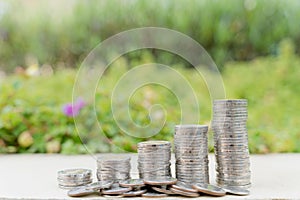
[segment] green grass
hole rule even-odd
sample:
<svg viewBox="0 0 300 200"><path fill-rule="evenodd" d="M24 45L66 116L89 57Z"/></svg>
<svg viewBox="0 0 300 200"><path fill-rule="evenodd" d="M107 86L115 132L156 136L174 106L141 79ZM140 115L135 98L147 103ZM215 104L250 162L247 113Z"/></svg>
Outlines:
<svg viewBox="0 0 300 200"><path fill-rule="evenodd" d="M224 66L223 77L228 98L246 98L249 102L249 112L248 127L250 152L255 153L286 152L300 152L300 120L299 116L300 104L299 94L300 90L299 82L300 72L300 59L294 54L291 41L284 41L281 47L280 55L276 57L261 57L249 62L234 62L228 63ZM7 153L12 152L34 152L42 153L46 152L77 153L87 153L82 145L74 126L73 119L65 116L61 110L62 105L71 101L73 83L76 74L76 70L60 70L51 75L43 75L35 77L28 77L24 75L13 75L0 79L0 152ZM120 151L116 145L128 151L135 151L137 142L142 141L142 139L131 137L123 134L113 119L110 109L110 95L115 82L133 65L123 58L119 58L106 74L102 81L103 87L99 87L96 93L96 105L97 117L103 125L103 135L91 128L90 132L81 134L83 141L91 152L116 152ZM174 127L180 120L180 109L177 100L170 91L158 86L146 86L137 91L130 100L131 116L136 123L142 125L149 123L147 106L158 103L163 105L167 114L167 121L164 128L151 139L164 139L172 141ZM181 66L173 66L187 77L197 92L200 104L201 114L200 124L209 124L211 119L211 107L209 94L204 81L196 75L192 69L186 69ZM85 123L90 124L90 117L93 112L93 105L88 104L82 111L87 116ZM151 56L145 56L139 63L154 62ZM212 150L212 138L210 134L210 149ZM109 145L110 142L116 146Z"/></svg>

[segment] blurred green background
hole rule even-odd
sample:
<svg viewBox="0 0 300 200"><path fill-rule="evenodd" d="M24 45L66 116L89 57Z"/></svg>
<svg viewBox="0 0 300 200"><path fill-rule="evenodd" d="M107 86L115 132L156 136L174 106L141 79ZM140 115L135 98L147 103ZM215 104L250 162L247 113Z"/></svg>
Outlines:
<svg viewBox="0 0 300 200"><path fill-rule="evenodd" d="M222 74L228 98L247 98L249 102L249 116L248 123L250 153L293 152L300 152L300 119L298 115L300 108L300 66L300 25L300 1L294 0L283 1L275 0L230 0L226 1L212 0L185 1L175 0L157 1L136 0L118 1L114 0L98 1L68 0L64 1L14 0L0 0L0 153L7 153L87 153L76 132L73 119L62 112L62 106L72 101L72 89L78 67L85 57L98 43L115 34L133 28L151 26L157 26L173 29L188 35L200 43L212 57ZM121 150L108 143L112 143L128 151L136 151L136 145L141 139L124 136L112 118L109 95L115 83L121 75L134 66L145 63L163 61L167 62L187 77L199 92L201 115L201 123L210 125L211 116L211 104L209 95L204 81L196 79L191 66L181 59L168 53L148 50L142 50L122 57L115 61L106 75L103 86L96 93L97 115L103 124L104 135L102 140L95 141L90 136L97 133L82 133L84 142L91 152L117 152ZM138 124L147 124L149 120L147 106L158 102L164 104L168 113L166 126L153 139L163 139L172 140L174 126L180 119L178 103L171 93L161 88L147 86L137 92L130 103L132 117ZM87 104L80 112L93 113L93 105ZM210 132L210 150L213 150L212 139Z"/></svg>

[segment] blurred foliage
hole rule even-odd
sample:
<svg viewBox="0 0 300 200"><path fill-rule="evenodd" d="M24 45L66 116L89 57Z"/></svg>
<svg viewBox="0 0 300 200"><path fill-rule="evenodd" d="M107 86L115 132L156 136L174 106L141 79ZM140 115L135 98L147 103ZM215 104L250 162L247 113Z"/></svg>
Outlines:
<svg viewBox="0 0 300 200"><path fill-rule="evenodd" d="M174 29L186 34L198 41L212 56L221 69L226 61L252 59L257 56L278 55L277 48L280 41L289 37L296 46L296 53L300 52L300 26L298 26L300 17L300 2L296 0L283 1L279 0L230 0L226 1L212 0L193 0L189 1L175 0L162 1L158 0L149 1L143 0L119 0L99 1L95 0L85 1L81 0L57 1L54 7L50 1L30 1L27 6L21 1L2 1L0 5L0 68L11 71L17 66L27 67L30 63L33 57L39 65L49 64L57 68L78 66L91 49L100 42L117 33L133 28L148 26L159 26Z"/></svg>
<svg viewBox="0 0 300 200"><path fill-rule="evenodd" d="M96 102L95 106L98 119L102 126L103 134L98 132L80 133L81 140L76 131L73 119L64 115L61 108L63 104L71 101L72 89L76 72L75 70L61 70L51 75L29 76L25 74L16 74L0 79L0 152L4 153L25 152L54 153L58 152L67 154L87 152L81 142L85 143L90 152L120 152L120 148L129 151L135 151L137 142L144 140L125 135L118 127L113 118L110 108L110 94L117 80L130 68L131 64L122 57L115 61L102 80L101 87L98 87L95 98ZM228 98L247 98L249 102L249 118L248 123L250 152L255 153L284 152L300 152L300 131L299 126L300 120L298 112L300 108L299 95L300 59L295 54L293 42L285 39L280 45L279 56L260 57L249 62L230 62L225 65L223 76ZM150 139L164 139L172 141L174 126L180 119L180 108L177 100L171 92L162 87L148 85L137 90L130 100L130 114L136 123L142 125L149 123L148 108L152 105L159 103L163 105L167 114L167 121L163 129ZM182 66L172 66L188 79L196 90L199 99L201 112L200 124L210 124L211 114L211 106L209 94L204 81L194 74L193 69L187 69ZM94 111L94 105L89 104L81 111L92 115ZM150 55L143 54L142 63L150 63L155 59ZM211 133L209 139L210 150L213 149ZM85 123L89 124L91 118L87 116Z"/></svg>

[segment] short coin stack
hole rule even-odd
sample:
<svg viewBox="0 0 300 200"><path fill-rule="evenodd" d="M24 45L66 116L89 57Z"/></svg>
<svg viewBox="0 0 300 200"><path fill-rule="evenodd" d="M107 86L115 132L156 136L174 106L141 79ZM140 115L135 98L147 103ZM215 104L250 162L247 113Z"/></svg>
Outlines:
<svg viewBox="0 0 300 200"><path fill-rule="evenodd" d="M69 189L80 186L86 185L92 182L92 171L88 169L83 169L79 168L81 169L69 169L58 171L58 179L57 177L59 187L63 189Z"/></svg>
<svg viewBox="0 0 300 200"><path fill-rule="evenodd" d="M208 157L208 137L207 139L208 125L177 125L175 128L174 143L175 147L176 169L176 177L180 182L189 183L209 183Z"/></svg>
<svg viewBox="0 0 300 200"><path fill-rule="evenodd" d="M116 183L117 183L122 180L125 180L130 178L130 172L131 168L130 161L130 157L126 158L103 158L99 157L97 160L97 177L99 181L112 181Z"/></svg>
<svg viewBox="0 0 300 200"><path fill-rule="evenodd" d="M216 160L217 179L216 180L219 186L224 188L229 187L234 187L244 189L251 187L250 178L250 163L248 145L248 135L246 126L248 114L247 111L247 100L243 99L237 99L235 100L215 100L213 106L213 115L212 128L214 132L214 144Z"/></svg>
<svg viewBox="0 0 300 200"><path fill-rule="evenodd" d="M154 179L166 177L170 177L171 175L170 165L171 153L171 143L167 141L145 141L147 142L142 142L138 143L138 167L139 175L141 179L150 179L154 178Z"/></svg>

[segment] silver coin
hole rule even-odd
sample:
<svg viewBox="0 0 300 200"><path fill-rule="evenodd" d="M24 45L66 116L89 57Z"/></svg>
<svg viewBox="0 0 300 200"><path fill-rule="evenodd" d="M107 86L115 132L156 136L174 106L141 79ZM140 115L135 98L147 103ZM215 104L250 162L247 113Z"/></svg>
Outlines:
<svg viewBox="0 0 300 200"><path fill-rule="evenodd" d="M212 102L215 104L222 104L222 103L231 105L232 104L247 104L248 102L248 100L246 99L217 99Z"/></svg>
<svg viewBox="0 0 300 200"><path fill-rule="evenodd" d="M142 197L151 198L157 198L166 197L169 195L155 192L147 192L143 194L142 193Z"/></svg>
<svg viewBox="0 0 300 200"><path fill-rule="evenodd" d="M92 181L92 179L85 181L68 181L70 182L62 181L58 181L59 184L69 186L75 186L85 184L93 182Z"/></svg>
<svg viewBox="0 0 300 200"><path fill-rule="evenodd" d="M223 184L218 184L220 187L224 188L228 187L232 187L242 189L248 190L251 186L251 182L250 184L235 186Z"/></svg>
<svg viewBox="0 0 300 200"><path fill-rule="evenodd" d="M234 187L227 186L223 187L223 188L226 193L242 196L245 196L250 194L250 191L246 189L238 188L240 187Z"/></svg>
<svg viewBox="0 0 300 200"><path fill-rule="evenodd" d="M178 182L174 185L171 185L171 187L176 189L188 192L192 192L197 193L198 191L192 188L192 186L186 183L182 182Z"/></svg>
<svg viewBox="0 0 300 200"><path fill-rule="evenodd" d="M154 147L165 146L169 146L171 145L170 142L166 141L159 140L155 140L153 141L147 141L138 143L138 147L143 147L148 146L146 147L150 146Z"/></svg>
<svg viewBox="0 0 300 200"><path fill-rule="evenodd" d="M157 186L152 186L151 189L157 192L165 194L172 195L174 194L169 188L162 186L161 187Z"/></svg>
<svg viewBox="0 0 300 200"><path fill-rule="evenodd" d="M200 195L199 193L191 192L189 192L181 190L174 188L170 188L170 189L174 194L178 194L182 196L191 197L199 197Z"/></svg>
<svg viewBox="0 0 300 200"><path fill-rule="evenodd" d="M67 196L74 197L81 197L86 196L92 194L99 193L99 191L97 191L90 189L82 187L78 187L80 188L76 188L69 190L67 194L69 195Z"/></svg>
<svg viewBox="0 0 300 200"><path fill-rule="evenodd" d="M217 183L221 183L222 185L222 183L227 184L233 186L246 185L250 183L250 178L246 179L234 179L236 180L230 179L228 180L224 178L218 177L217 176L217 180L216 178Z"/></svg>
<svg viewBox="0 0 300 200"><path fill-rule="evenodd" d="M233 113L225 112L227 113L219 114L214 114L213 117L213 121L217 121L220 120L220 121L224 120L228 121L233 120L242 120L240 121L244 120L244 121L248 119L248 114L246 113Z"/></svg>
<svg viewBox="0 0 300 200"><path fill-rule="evenodd" d="M101 192L102 194L109 195L121 195L132 190L132 188L130 187L120 187L118 186L120 185L117 184L113 185L111 189L103 190Z"/></svg>
<svg viewBox="0 0 300 200"><path fill-rule="evenodd" d="M68 186L58 184L58 186L60 189L69 190L74 188L78 186ZM81 185L77 185L79 186ZM82 184L82 186L83 186L83 185Z"/></svg>
<svg viewBox="0 0 300 200"><path fill-rule="evenodd" d="M83 178L89 176L91 176L92 172L91 170L87 169L80 168L77 168L73 169L67 169L58 171L58 177L62 178L66 177L67 178L77 177L81 177Z"/></svg>
<svg viewBox="0 0 300 200"><path fill-rule="evenodd" d="M226 194L226 192L221 188L214 185L209 184L205 184L201 183L203 184L196 183L198 184L193 184L192 187L200 192L214 196L225 196Z"/></svg>
<svg viewBox="0 0 300 200"><path fill-rule="evenodd" d="M137 186L141 187L145 185L142 179L129 179L127 180L122 181L118 184L120 184L120 186L125 187L137 187Z"/></svg>
<svg viewBox="0 0 300 200"><path fill-rule="evenodd" d="M146 193L148 191L146 190L134 190L136 191L131 191L123 193L122 196L125 197L132 197L141 196L141 195Z"/></svg>
<svg viewBox="0 0 300 200"><path fill-rule="evenodd" d="M193 124L184 124L180 125L175 125L175 130L178 129L182 129L187 128L190 129L188 128L197 129L206 129L209 127L207 125L203 125Z"/></svg>
<svg viewBox="0 0 300 200"><path fill-rule="evenodd" d="M61 183L61 181L58 185L60 186L74 188L72 187L82 186L92 183L92 179L91 181L80 183Z"/></svg>
<svg viewBox="0 0 300 200"><path fill-rule="evenodd" d="M150 179L145 179L143 180L145 184L152 185L161 185L159 186L165 185L169 185L176 184L177 180L177 179L170 177L160 177L162 178Z"/></svg>

